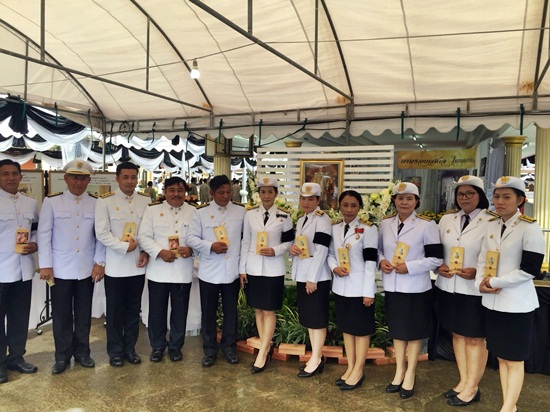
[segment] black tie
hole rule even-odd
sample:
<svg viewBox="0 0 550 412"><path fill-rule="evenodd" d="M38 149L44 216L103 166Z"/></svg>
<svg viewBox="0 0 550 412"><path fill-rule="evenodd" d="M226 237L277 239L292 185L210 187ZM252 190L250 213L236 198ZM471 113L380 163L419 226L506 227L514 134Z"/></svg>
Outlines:
<svg viewBox="0 0 550 412"><path fill-rule="evenodd" d="M503 224L501 230L501 238L506 228L506 226L507 225Z"/></svg>
<svg viewBox="0 0 550 412"><path fill-rule="evenodd" d="M346 224L344 228L344 235L345 237L347 233L350 227L349 228L349 224Z"/></svg>
<svg viewBox="0 0 550 412"><path fill-rule="evenodd" d="M308 220L308 216L306 215L304 220L303 223L302 228L305 226Z"/></svg>
<svg viewBox="0 0 550 412"><path fill-rule="evenodd" d="M402 221L398 226L398 233L397 231L398 235L402 229L404 225L404 224Z"/></svg>
<svg viewBox="0 0 550 412"><path fill-rule="evenodd" d="M464 229L468 226L470 222L470 218L469 215L465 214L464 217L465 215L464 225L463 223L462 231L464 231Z"/></svg>
<svg viewBox="0 0 550 412"><path fill-rule="evenodd" d="M263 220L264 226L265 226L269 218L269 214L267 210L264 214L264 222Z"/></svg>

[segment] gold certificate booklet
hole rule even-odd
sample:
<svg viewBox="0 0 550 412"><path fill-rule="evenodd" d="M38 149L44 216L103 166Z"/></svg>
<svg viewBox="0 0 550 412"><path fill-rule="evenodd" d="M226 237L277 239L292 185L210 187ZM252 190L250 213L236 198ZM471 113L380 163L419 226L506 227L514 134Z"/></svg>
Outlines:
<svg viewBox="0 0 550 412"><path fill-rule="evenodd" d="M256 254L260 254L261 249L267 247L268 241L268 233L264 231L257 233L256 244Z"/></svg>
<svg viewBox="0 0 550 412"><path fill-rule="evenodd" d="M451 252L449 266L449 271L452 273L458 273L463 269L464 253L464 248L462 247L451 247Z"/></svg>
<svg viewBox="0 0 550 412"><path fill-rule="evenodd" d="M24 251L24 247L28 245L29 241L30 233L28 229L18 228L16 231L15 248L15 252L20 254L25 252Z"/></svg>
<svg viewBox="0 0 550 412"><path fill-rule="evenodd" d="M308 242L306 236L302 235L300 236L296 236L295 240L296 244L301 250L302 252L298 255L300 259L308 258L311 256L310 255L308 247Z"/></svg>
<svg viewBox="0 0 550 412"><path fill-rule="evenodd" d="M402 242L398 242L391 262L393 266L395 266L399 263L404 263L410 246Z"/></svg>
<svg viewBox="0 0 550 412"><path fill-rule="evenodd" d="M121 239L122 241L127 242L134 238L136 231L136 223L134 222L126 222L125 226L124 227Z"/></svg>
<svg viewBox="0 0 550 412"><path fill-rule="evenodd" d="M497 273L499 254L499 252L495 251L487 251L486 255L485 270L484 276L487 277L496 277Z"/></svg>
<svg viewBox="0 0 550 412"><path fill-rule="evenodd" d="M180 245L179 244L179 236L175 235L171 235L173 236L168 236L168 239L169 249L172 251L179 257L178 249Z"/></svg>
<svg viewBox="0 0 550 412"><path fill-rule="evenodd" d="M349 273L350 269L350 265L349 252L347 248L338 248L337 253L338 254L338 258L339 266L346 269Z"/></svg>
<svg viewBox="0 0 550 412"><path fill-rule="evenodd" d="M222 242L229 246L229 242L225 226L222 225L214 227L215 237L218 242Z"/></svg>

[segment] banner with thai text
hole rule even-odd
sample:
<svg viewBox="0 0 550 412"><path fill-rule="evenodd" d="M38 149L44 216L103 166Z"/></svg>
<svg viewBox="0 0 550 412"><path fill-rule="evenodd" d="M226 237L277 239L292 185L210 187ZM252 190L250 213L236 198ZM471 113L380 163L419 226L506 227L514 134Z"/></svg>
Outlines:
<svg viewBox="0 0 550 412"><path fill-rule="evenodd" d="M468 149L447 150L401 151L397 151L397 168L402 169L470 169L475 168L476 162L476 147Z"/></svg>

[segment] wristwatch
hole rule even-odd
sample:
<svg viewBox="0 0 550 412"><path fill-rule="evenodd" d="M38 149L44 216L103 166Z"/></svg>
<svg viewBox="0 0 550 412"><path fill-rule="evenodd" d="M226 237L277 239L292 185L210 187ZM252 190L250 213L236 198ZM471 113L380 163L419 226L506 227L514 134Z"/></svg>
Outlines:
<svg viewBox="0 0 550 412"><path fill-rule="evenodd" d="M105 268L105 262L93 262L96 264L104 268Z"/></svg>

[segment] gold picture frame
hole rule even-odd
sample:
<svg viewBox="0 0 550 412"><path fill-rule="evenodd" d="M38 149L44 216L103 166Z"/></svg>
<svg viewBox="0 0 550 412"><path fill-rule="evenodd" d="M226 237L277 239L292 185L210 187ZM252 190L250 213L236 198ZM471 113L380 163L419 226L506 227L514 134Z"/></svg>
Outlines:
<svg viewBox="0 0 550 412"><path fill-rule="evenodd" d="M336 160L330 159L331 160L302 159L300 162L300 188L303 183L309 182L318 183L321 187L321 194L319 206L323 210L338 209L338 196L343 190L344 160L340 159Z"/></svg>

